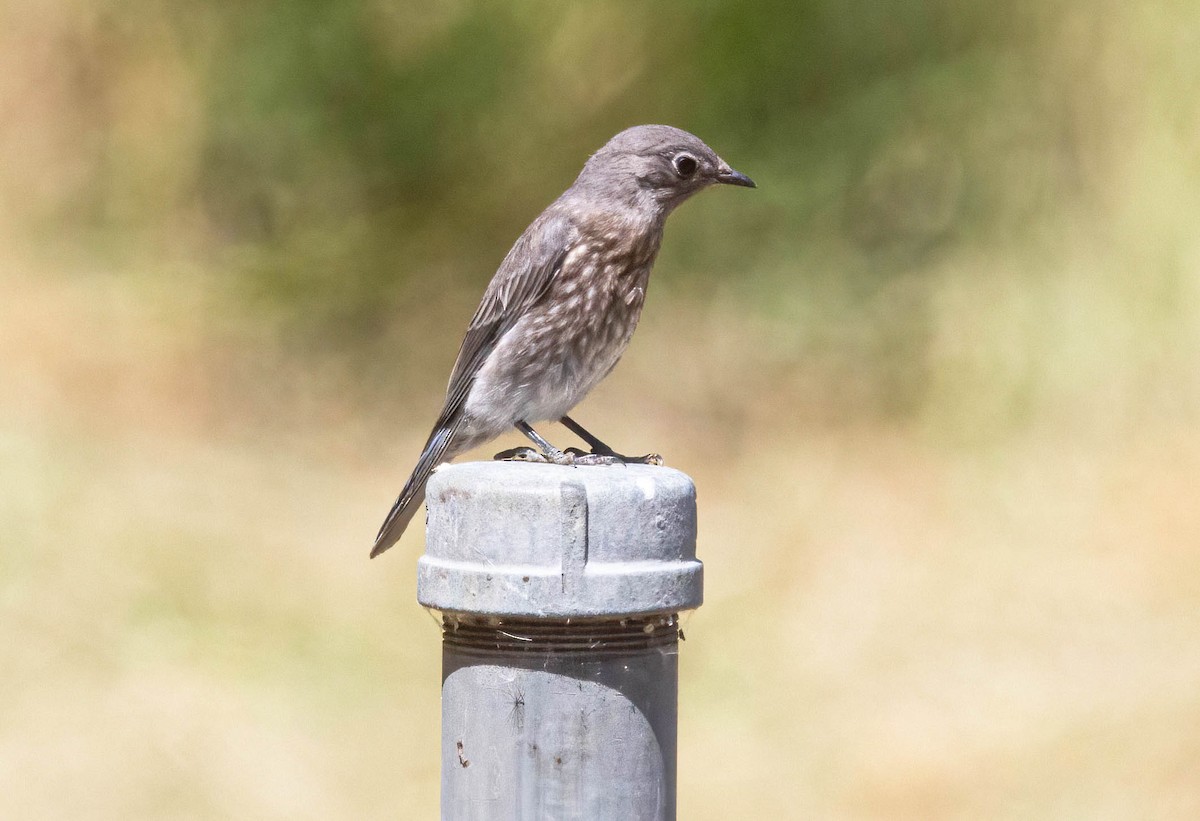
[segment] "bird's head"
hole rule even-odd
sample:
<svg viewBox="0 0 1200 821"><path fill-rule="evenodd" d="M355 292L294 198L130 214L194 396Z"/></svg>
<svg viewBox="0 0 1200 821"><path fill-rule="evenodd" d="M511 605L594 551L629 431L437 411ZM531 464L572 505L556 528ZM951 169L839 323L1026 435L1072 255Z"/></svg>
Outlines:
<svg viewBox="0 0 1200 821"><path fill-rule="evenodd" d="M574 186L593 198L614 198L625 204L666 214L696 192L716 184L757 187L750 178L734 170L700 139L682 129L661 125L643 125L626 129L615 136L589 159Z"/></svg>

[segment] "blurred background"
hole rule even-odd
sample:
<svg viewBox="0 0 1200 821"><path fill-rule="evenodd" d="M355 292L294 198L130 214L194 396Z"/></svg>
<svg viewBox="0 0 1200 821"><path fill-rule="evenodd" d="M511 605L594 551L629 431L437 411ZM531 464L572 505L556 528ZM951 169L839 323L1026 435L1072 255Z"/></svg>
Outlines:
<svg viewBox="0 0 1200 821"><path fill-rule="evenodd" d="M373 0L212 3L10 0L0 6L0 789L6 818L436 818L440 653L436 622L414 602L418 531L375 563L366 554L434 419L465 323L507 247L610 135L632 124L664 121L696 132L761 188L707 192L672 216L640 330L622 364L576 416L625 452L659 451L698 481L707 604L689 619L681 657L680 818L1200 818L1200 106L1200 7L1194 3L861 1L491 3Z"/></svg>

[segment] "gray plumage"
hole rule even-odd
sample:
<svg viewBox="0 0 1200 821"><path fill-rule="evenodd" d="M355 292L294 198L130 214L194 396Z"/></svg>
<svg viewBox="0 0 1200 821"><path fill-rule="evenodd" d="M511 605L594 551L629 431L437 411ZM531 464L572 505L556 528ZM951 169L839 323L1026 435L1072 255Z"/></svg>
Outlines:
<svg viewBox="0 0 1200 821"><path fill-rule="evenodd" d="M370 556L378 555L397 541L423 501L426 482L436 466L523 423L562 419L612 370L626 348L640 316L650 271L659 248L666 216L695 192L717 183L755 187L752 181L729 166L697 137L674 127L646 124L621 131L589 159L573 185L533 221L511 249L491 281L468 328L450 378L445 404L412 474L380 530Z"/></svg>

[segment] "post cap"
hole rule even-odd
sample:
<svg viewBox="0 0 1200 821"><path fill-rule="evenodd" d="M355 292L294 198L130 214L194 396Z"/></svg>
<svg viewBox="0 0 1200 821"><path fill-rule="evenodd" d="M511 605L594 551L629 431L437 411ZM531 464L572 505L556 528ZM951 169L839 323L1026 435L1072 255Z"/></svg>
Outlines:
<svg viewBox="0 0 1200 821"><path fill-rule="evenodd" d="M695 487L689 476L671 468L642 465L572 467L508 462L477 462L445 466L435 473L427 485L428 516L425 554L418 562L418 601L423 605L450 613L558 618L616 617L676 612L698 608L702 601L702 565L695 557L696 521Z"/></svg>

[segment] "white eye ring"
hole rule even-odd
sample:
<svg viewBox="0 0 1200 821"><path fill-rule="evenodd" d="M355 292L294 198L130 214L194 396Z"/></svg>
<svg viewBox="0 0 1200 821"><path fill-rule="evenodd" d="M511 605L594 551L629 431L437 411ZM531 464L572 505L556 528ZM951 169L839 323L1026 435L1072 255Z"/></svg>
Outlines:
<svg viewBox="0 0 1200 821"><path fill-rule="evenodd" d="M677 174L682 178L687 179L694 175L698 169L699 165L698 161L692 156L686 153L680 153L673 158L672 164Z"/></svg>

